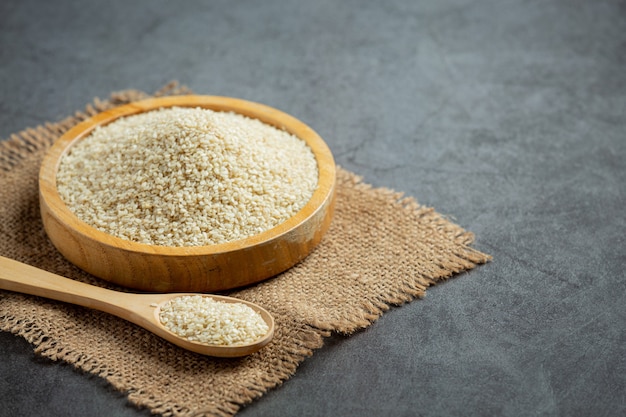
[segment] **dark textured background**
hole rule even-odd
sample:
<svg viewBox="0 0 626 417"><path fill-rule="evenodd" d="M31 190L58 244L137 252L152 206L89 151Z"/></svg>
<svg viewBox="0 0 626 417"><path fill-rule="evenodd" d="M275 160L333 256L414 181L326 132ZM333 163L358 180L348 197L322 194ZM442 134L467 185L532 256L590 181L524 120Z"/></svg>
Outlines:
<svg viewBox="0 0 626 417"><path fill-rule="evenodd" d="M0 5L0 138L44 122L65 117L97 96L105 99L111 91L132 88L151 91L176 78L198 93L224 95L261 102L293 114L317 130L328 143L340 165L365 177L366 182L401 190L454 219L477 236L476 247L493 255L494 262L430 290L425 299L391 310L373 326L349 338L335 336L301 365L295 377L242 411L240 416L625 416L626 412L626 1L590 1L434 0L342 1L45 1L1 0ZM8 416L144 416L102 380L34 356L25 340L0 332L0 414Z"/></svg>

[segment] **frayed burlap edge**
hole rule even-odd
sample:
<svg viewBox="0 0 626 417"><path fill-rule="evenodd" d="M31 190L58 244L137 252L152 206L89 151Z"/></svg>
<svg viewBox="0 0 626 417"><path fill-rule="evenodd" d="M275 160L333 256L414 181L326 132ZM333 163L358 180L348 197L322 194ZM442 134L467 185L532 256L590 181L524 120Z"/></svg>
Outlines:
<svg viewBox="0 0 626 417"><path fill-rule="evenodd" d="M421 206L412 198L386 188L375 188L363 182L361 177L339 168L338 181L350 182L355 189L373 193L379 198L396 205L409 215L430 223L439 231L460 245L453 255L448 254L440 261L434 260L435 269L418 277L407 277L395 287L371 299L362 302L360 312L353 312L348 316L326 320L311 317L305 320L299 334L287 347L279 359L280 365L271 376L239 393L232 393L224 404L217 404L206 409L190 409L178 403L176 399L156 398L150 393L132 386L124 376L111 371L97 360L68 347L46 335L45 330L37 327L33 321L0 315L0 329L21 336L34 346L37 354L53 360L62 360L80 370L105 379L116 389L125 393L132 404L150 409L152 413L168 416L232 416L243 406L262 396L267 391L281 384L295 374L297 368L302 361L323 345L323 339L333 332L350 334L371 324L393 305L399 305L423 296L428 287L440 281L489 261L490 257L468 246L474 239L473 234L452 223L433 209ZM108 100L96 99L83 110L56 123L48 123L10 136L9 140L0 142L0 170L8 171L25 159L27 155L47 148L60 136L76 124L102 111L122 104L155 96L190 94L191 90L173 81L151 95L137 90L126 90L113 93ZM240 294L245 298L246 289Z"/></svg>
<svg viewBox="0 0 626 417"><path fill-rule="evenodd" d="M223 403L202 409L193 409L181 404L173 398L167 399L155 396L149 392L136 387L123 375L113 372L98 360L75 350L66 347L61 343L46 335L44 330L35 326L32 322L25 320L19 320L0 314L0 330L22 337L35 347L34 352L42 357L55 361L63 361L78 370L104 379L116 390L125 394L129 402L139 408L147 408L154 414L165 416L206 417L210 416L221 417L232 417L244 406L263 396L267 391L280 385L294 375L299 365L307 358L313 355L314 351L322 347L324 337L329 337L331 333L306 325L284 352L277 367L271 377L252 385L247 386L238 392L230 392L230 397ZM280 321L276 325L280 329Z"/></svg>

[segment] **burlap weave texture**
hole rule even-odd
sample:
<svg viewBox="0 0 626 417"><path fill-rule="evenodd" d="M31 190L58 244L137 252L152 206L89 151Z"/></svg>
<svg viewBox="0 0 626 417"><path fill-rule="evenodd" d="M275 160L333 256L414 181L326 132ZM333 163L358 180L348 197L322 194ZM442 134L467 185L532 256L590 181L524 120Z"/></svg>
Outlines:
<svg viewBox="0 0 626 417"><path fill-rule="evenodd" d="M275 316L277 327L274 342L254 355L238 359L220 359L204 357L180 349L134 325L103 313L30 296L0 291L0 329L24 336L39 354L52 359L66 361L80 369L103 377L119 390L126 392L131 402L163 415L198 416L231 416L246 404L289 378L304 359L323 344L323 338L332 332L351 333L370 324L392 305L408 302L422 295L429 285L488 261L490 257L470 247L474 237L436 212L390 190L370 187L354 174L339 168L335 215L330 229L318 248L304 261L282 274L263 283L228 294L263 305ZM64 260L48 240L43 230L39 216L37 178L40 162L47 148L67 129L101 110L148 97L144 92L130 90L112 94L108 100L96 100L84 110L62 121L22 131L0 144L0 255L33 265L67 277L101 286L114 287L90 276ZM186 88L171 83L154 95L190 93Z"/></svg>

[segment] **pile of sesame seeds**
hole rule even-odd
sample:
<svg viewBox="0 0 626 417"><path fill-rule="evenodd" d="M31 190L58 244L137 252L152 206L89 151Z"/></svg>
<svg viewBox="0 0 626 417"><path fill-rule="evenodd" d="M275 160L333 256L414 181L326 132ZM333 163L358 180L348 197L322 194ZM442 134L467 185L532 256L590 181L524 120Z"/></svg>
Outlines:
<svg viewBox="0 0 626 417"><path fill-rule="evenodd" d="M160 321L168 329L187 340L204 344L219 345L236 345L249 344L254 342L268 333L269 327L259 313L243 303L230 303L215 300L210 297L198 295L185 295L173 299L161 307L159 314Z"/></svg>
<svg viewBox="0 0 626 417"><path fill-rule="evenodd" d="M198 246L218 244L246 238L273 228L294 215L309 201L317 185L318 174L316 161L312 151L304 141L285 131L236 113L216 112L208 109L173 107L128 116L96 129L88 136L71 147L61 160L57 174L57 188L63 201L78 218L103 232L134 242L163 246Z"/></svg>

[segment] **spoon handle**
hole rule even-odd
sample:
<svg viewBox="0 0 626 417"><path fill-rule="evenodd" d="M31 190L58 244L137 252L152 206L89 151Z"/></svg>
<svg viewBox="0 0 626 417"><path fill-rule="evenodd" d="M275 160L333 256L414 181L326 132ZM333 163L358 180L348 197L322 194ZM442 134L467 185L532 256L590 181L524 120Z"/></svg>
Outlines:
<svg viewBox="0 0 626 417"><path fill-rule="evenodd" d="M20 262L0 256L0 289L8 290L47 298L69 303L75 304L102 311L119 316L124 313L124 309L114 305L112 301L121 301L127 298L128 294L117 292L94 286L60 276Z"/></svg>

